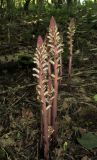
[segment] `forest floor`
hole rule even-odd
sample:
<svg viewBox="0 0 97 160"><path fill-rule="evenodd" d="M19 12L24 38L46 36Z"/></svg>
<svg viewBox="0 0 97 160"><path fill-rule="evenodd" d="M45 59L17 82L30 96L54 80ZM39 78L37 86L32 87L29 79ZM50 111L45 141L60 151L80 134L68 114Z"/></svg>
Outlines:
<svg viewBox="0 0 97 160"><path fill-rule="evenodd" d="M30 60L32 54L33 55L35 48L37 35L41 33L45 34L45 24L40 18L41 26L37 21L37 17L33 17L32 21L32 14L31 17L27 17L21 20L20 17L14 22L7 22L3 20L0 25L1 29L0 32L0 160L42 160L41 155L43 154L39 152L40 136L40 113L41 107L37 99L36 88L36 83L32 75L32 70L33 66L30 62L31 66L27 65ZM50 151L50 156L51 160L97 160L97 148L89 149L82 146L78 141L79 137L86 133L92 133L97 135L97 103L94 98L97 93L97 54L88 54L88 51L86 47L85 40L88 42L88 38L90 38L89 43L89 47L97 49L97 35L97 30L93 30L93 34L89 33L86 29L86 36L82 34L82 39L78 40L83 43L76 47L83 50L85 49L85 54L81 55L81 53L77 54L77 58L74 54L73 64L73 68L72 75L70 80L68 80L67 71L67 65L64 63L62 81L59 87L58 104L58 119L57 117L58 131L57 144ZM30 58L26 58L22 59L22 65L17 64L17 62L12 64L14 60L18 61L17 56L27 56L29 52ZM94 42L95 46L91 47L90 39L92 43ZM78 34L77 39L80 38ZM96 39L94 39L93 35L96 37ZM16 52L16 55L12 54ZM82 25L83 27L83 20Z"/></svg>
<svg viewBox="0 0 97 160"><path fill-rule="evenodd" d="M21 67L17 67L19 68L14 68L10 70L4 69L0 72L0 159L5 160L27 160L29 159L38 160L40 152L39 151L40 129L40 105L37 101L37 97L35 89L36 82L33 78L32 73L32 69L25 67L25 69ZM97 149L88 150L82 146L78 143L77 138L85 133L90 132L97 134L97 104L93 98L97 92L97 63L87 58L80 63L78 68L77 65L74 66L72 76L70 81L68 81L66 70L64 65L64 74L62 78L62 81L59 87L58 106L58 116L57 120L58 124L58 137L56 146L50 152L51 159L60 160L97 160Z"/></svg>

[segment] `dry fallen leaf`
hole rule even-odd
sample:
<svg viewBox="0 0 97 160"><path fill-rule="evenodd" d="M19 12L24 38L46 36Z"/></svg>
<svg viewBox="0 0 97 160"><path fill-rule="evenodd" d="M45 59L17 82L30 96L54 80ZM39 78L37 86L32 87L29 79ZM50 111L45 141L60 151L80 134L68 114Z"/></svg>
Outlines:
<svg viewBox="0 0 97 160"><path fill-rule="evenodd" d="M83 160L91 160L91 157L90 159L87 155L82 158L80 159Z"/></svg>
<svg viewBox="0 0 97 160"><path fill-rule="evenodd" d="M68 103L64 100L63 103L63 105L62 105L64 109L70 108L69 107Z"/></svg>
<svg viewBox="0 0 97 160"><path fill-rule="evenodd" d="M79 131L82 136L85 132L86 134L86 129L79 127Z"/></svg>
<svg viewBox="0 0 97 160"><path fill-rule="evenodd" d="M71 117L69 115L65 115L65 117L64 117L67 123L70 123L71 121Z"/></svg>

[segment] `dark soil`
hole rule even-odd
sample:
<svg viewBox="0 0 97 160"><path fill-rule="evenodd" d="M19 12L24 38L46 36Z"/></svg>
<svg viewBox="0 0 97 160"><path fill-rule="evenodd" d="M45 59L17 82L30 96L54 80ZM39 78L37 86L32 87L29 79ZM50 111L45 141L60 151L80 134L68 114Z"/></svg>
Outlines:
<svg viewBox="0 0 97 160"><path fill-rule="evenodd" d="M37 101L37 97L35 89L36 82L33 78L32 73L32 69L27 67L25 69L18 67L17 69L9 70L5 69L0 72L0 159L5 160L10 159L24 160L29 159L38 160L41 154L39 149L40 137L40 105ZM93 98L97 91L96 84L97 86L97 64L89 67L85 64L79 68L81 69L74 68L72 76L69 83L66 74L63 77L62 81L59 87L58 108L58 116L57 120L58 124L58 133L57 144L50 151L50 155L51 159L62 160L81 160L86 156L92 160L97 159L97 150L95 149L90 151L85 149L77 142L77 138L82 134L90 131L97 134L97 105ZM67 148L68 149L64 150L64 144L67 143Z"/></svg>

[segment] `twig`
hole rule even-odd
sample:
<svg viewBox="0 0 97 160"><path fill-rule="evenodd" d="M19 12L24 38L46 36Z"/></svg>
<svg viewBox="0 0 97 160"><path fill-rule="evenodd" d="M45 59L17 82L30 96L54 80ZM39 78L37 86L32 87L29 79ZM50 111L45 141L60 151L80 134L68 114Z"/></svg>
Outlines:
<svg viewBox="0 0 97 160"><path fill-rule="evenodd" d="M82 74L85 74L86 77L88 74L97 73L97 70L95 69L95 70L90 70L90 71L88 70L88 71L80 71L74 74L73 74L73 76L77 76ZM86 75L87 72L87 75ZM84 76L84 75L83 75Z"/></svg>
<svg viewBox="0 0 97 160"><path fill-rule="evenodd" d="M8 89L8 90L1 92L0 91L0 95L6 94L6 93L10 92L14 92L15 91L16 92L20 89L25 89L27 87L31 87L37 85L37 83L32 83L34 84L29 84L17 87L11 88L11 90Z"/></svg>
<svg viewBox="0 0 97 160"><path fill-rule="evenodd" d="M10 107L12 107L16 105L26 94L25 92L22 96L23 97L21 97L13 103Z"/></svg>

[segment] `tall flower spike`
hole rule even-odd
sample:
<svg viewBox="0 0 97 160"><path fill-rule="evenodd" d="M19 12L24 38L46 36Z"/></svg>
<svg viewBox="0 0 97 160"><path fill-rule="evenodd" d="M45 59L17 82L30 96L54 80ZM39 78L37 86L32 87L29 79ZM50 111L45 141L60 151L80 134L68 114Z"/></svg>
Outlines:
<svg viewBox="0 0 97 160"><path fill-rule="evenodd" d="M49 106L51 107L47 107L48 111L48 125L51 126L51 110L52 104L54 97L54 89L53 88L51 74L52 74L51 67L51 61L50 63L51 55L49 53L48 40L48 34L46 34L45 40L45 44L48 55L47 61L48 63L48 84L47 88L48 92L48 98Z"/></svg>
<svg viewBox="0 0 97 160"><path fill-rule="evenodd" d="M61 78L62 74L62 55L61 55L63 51L62 37L60 35L58 31L58 28L55 20L53 16L52 16L50 21L49 32L48 38L50 43L47 45L50 47L50 51L51 49L53 54L53 51L54 45L57 46L58 51L59 63L58 61L59 65L59 73ZM52 62L52 57L51 60ZM50 56L51 58L51 55Z"/></svg>
<svg viewBox="0 0 97 160"><path fill-rule="evenodd" d="M68 28L67 36L68 40L69 52L69 60L68 73L68 78L72 77L71 76L72 69L72 65L73 51L73 37L75 33L75 22L73 18L70 20L70 22Z"/></svg>
<svg viewBox="0 0 97 160"><path fill-rule="evenodd" d="M55 131L56 134L56 124L57 110L57 106L58 90L58 80L60 76L60 68L62 64L61 63L61 54L63 51L63 44L61 42L60 34L59 34L57 25L55 20L53 16L50 21L49 32L47 37L48 39L49 56L49 60L52 70L51 78L52 78L54 89L54 96L52 109L51 113L52 115L51 120L52 118L52 125Z"/></svg>
<svg viewBox="0 0 97 160"><path fill-rule="evenodd" d="M37 79L38 84L37 86L37 90L42 107L42 127L41 125L43 135L41 136L43 136L44 146L44 154L45 160L49 160L49 148L48 133L48 127L47 112L47 89L46 91L47 85L47 73L48 69L47 58L47 53L42 39L40 35L38 38L36 52L34 56L34 63L36 64L36 68L33 69L36 73L32 75L35 76Z"/></svg>

